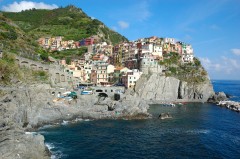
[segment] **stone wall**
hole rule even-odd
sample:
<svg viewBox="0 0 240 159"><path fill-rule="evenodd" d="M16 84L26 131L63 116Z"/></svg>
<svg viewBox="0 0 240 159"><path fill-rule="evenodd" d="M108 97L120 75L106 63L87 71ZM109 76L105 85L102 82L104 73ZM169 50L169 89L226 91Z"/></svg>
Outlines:
<svg viewBox="0 0 240 159"><path fill-rule="evenodd" d="M51 84L55 86L66 87L70 84L68 83L71 82L73 83L73 85L81 81L78 79L73 77L72 74L68 73L69 72L64 72L64 70L60 65L56 64L45 64L38 61L34 61L29 59L17 56L16 58L16 62L18 63L20 67L26 67L33 70L37 70L46 71L48 72L50 76Z"/></svg>

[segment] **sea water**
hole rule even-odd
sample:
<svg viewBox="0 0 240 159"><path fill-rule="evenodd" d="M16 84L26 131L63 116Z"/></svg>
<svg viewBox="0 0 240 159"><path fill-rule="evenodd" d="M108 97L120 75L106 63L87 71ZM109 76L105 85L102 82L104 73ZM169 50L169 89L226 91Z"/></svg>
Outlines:
<svg viewBox="0 0 240 159"><path fill-rule="evenodd" d="M185 105L178 105L175 107L168 107L160 105L151 105L149 112L154 115L152 119L144 120L94 120L86 121L82 120L77 123L44 128L39 131L45 136L45 141L49 147L53 154L52 158L75 159L84 158L114 158L118 159L123 158L145 158L149 159L160 158L174 158L178 159L185 158L240 158L240 114L231 110L219 107L214 104L201 103L192 103ZM240 81L213 81L215 91L223 91L233 96L233 99L240 100ZM158 114L169 112L174 118L162 120L157 119Z"/></svg>

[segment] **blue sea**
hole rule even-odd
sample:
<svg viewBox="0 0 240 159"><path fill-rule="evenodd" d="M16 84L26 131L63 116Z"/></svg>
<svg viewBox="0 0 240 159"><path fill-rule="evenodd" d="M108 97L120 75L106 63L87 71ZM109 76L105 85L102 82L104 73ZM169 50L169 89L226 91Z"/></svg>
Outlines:
<svg viewBox="0 0 240 159"><path fill-rule="evenodd" d="M224 108L219 107L213 104L201 103L192 103L185 105L179 105L175 107L168 107L160 105L151 105L149 112L153 114L153 118L145 120L82 120L73 124L63 124L59 126L49 127L40 129L39 132L45 136L45 141L53 154L51 158L76 159L106 159L110 158L119 159L130 159L134 158L145 159L165 158L184 159L204 159L208 158L225 159L240 159L240 113L235 112ZM232 100L240 101L240 81L226 81L214 80L213 83L215 91L223 91L232 96ZM162 120L157 119L158 115L164 112L169 112L174 118Z"/></svg>

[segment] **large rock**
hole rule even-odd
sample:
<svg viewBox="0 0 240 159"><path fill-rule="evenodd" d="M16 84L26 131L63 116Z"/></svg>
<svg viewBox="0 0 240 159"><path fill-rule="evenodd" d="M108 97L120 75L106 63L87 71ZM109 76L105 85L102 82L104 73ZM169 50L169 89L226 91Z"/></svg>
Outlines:
<svg viewBox="0 0 240 159"><path fill-rule="evenodd" d="M217 103L221 101L224 101L228 99L227 95L223 92L217 92L213 95L211 95L213 96L208 99L208 102Z"/></svg>
<svg viewBox="0 0 240 159"><path fill-rule="evenodd" d="M214 93L213 88L209 80L203 83L197 84L190 84L186 82L181 81L173 77L166 77L159 74L153 74L151 75L144 75L137 81L135 89L136 93L144 100L161 101L175 101L196 102L206 102Z"/></svg>

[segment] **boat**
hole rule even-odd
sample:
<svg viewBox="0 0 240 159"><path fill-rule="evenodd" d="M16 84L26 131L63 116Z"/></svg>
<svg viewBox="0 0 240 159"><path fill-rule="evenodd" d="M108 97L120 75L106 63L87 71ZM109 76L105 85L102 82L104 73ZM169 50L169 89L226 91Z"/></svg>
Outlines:
<svg viewBox="0 0 240 159"><path fill-rule="evenodd" d="M82 92L81 90L81 95L89 95L93 94L93 91L91 90L83 90Z"/></svg>

